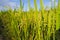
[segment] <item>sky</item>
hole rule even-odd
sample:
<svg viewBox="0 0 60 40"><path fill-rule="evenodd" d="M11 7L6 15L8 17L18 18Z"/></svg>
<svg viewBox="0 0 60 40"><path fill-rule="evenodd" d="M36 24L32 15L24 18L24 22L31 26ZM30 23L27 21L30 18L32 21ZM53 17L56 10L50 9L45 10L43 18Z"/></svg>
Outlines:
<svg viewBox="0 0 60 40"><path fill-rule="evenodd" d="M15 8L19 8L20 4L20 0L0 0L0 10L8 9L9 7L13 9ZM51 1L49 0L43 0L45 9L47 5L50 9L51 5ZM24 11L28 10L28 0L22 0L22 1L24 4L24 8L23 9ZM39 11L40 8L40 0L37 0L37 7ZM31 7L34 8L34 0L30 0ZM56 5L59 3L57 1L59 0L56 0ZM55 0L52 0L52 6L54 1Z"/></svg>

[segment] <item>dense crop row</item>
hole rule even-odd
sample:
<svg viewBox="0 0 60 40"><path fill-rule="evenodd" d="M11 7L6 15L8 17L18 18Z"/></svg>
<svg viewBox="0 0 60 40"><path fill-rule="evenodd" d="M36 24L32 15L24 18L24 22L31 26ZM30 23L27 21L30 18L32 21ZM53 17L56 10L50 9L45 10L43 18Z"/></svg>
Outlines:
<svg viewBox="0 0 60 40"><path fill-rule="evenodd" d="M36 10L32 10L30 6L30 2L29 1L31 0L28 0L28 6L30 10L26 12L22 11L23 7L22 2L22 0L20 0L20 10L16 11L17 10L12 11L14 10L10 9L7 11L0 11L0 30L1 32L0 33L3 37L4 40L50 40L50 37L53 32L53 40L55 40L56 35L55 37L55 31L59 29L60 25L60 11L59 13L60 9L60 8L59 4L58 7L55 8L55 5L53 10L52 8L49 10L45 10L44 7L43 2L44 1L40 0L41 10L42 11L38 11L37 8L36 0L34 0L34 9ZM55 1L54 2L55 4Z"/></svg>

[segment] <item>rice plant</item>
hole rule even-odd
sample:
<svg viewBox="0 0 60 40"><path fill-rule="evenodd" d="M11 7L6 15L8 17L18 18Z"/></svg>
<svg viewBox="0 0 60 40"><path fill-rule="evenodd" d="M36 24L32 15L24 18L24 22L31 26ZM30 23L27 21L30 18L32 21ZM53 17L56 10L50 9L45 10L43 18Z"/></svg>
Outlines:
<svg viewBox="0 0 60 40"><path fill-rule="evenodd" d="M3 40L59 40L59 38L57 37L57 34L56 33L58 33L57 30L60 29L60 12L59 11L60 11L60 0L58 0L58 6L56 7L56 0L54 0L54 7L52 7L52 0L50 0L51 1L51 8L49 10L46 10L44 9L44 3L43 0L39 0L40 1L40 8L42 9L38 11L38 7L37 7L37 0L34 0L34 8L31 7L30 0L27 0L28 1L28 8L29 8L29 11L23 11L23 7L24 7L23 2L22 0L20 0L20 8L19 9L17 9L17 11L15 10L10 9L6 11L0 11L0 33L3 36ZM60 35L59 35L60 36ZM58 38L58 39L57 39Z"/></svg>

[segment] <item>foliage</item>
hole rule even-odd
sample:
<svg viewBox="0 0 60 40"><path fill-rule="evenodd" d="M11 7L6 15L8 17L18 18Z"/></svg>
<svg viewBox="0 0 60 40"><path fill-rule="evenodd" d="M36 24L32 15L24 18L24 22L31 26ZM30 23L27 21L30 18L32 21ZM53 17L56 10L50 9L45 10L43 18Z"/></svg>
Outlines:
<svg viewBox="0 0 60 40"><path fill-rule="evenodd" d="M55 6L54 6L54 9L45 10L44 8L43 0L40 0L41 11L39 11L37 10L37 4L36 4L36 0L34 0L34 9L31 9L30 5L31 5L30 2L29 2L30 0L28 0L28 6L30 10L29 11L26 11L24 12L24 11L22 11L23 8L23 5L22 5L22 0L20 0L20 5L21 6L19 10L16 11L16 10L13 11L12 9L10 9L6 11L2 11L0 12L0 32L1 32L1 34L2 35L4 40L50 40L50 37L53 32L53 37L52 38L53 38L53 40L55 40L55 31L58 30L60 28L60 12L59 11L60 11L60 7L59 8L58 7L55 8ZM54 3L55 3L55 0ZM20 10L21 9L21 10ZM35 9L35 10L34 10Z"/></svg>

